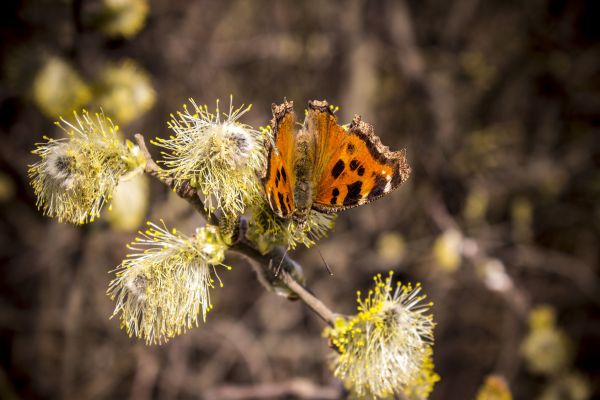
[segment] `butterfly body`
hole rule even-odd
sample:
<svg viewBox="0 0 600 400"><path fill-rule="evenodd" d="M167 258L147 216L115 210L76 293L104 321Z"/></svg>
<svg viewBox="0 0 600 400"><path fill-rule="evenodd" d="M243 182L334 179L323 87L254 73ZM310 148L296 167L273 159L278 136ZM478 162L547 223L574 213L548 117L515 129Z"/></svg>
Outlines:
<svg viewBox="0 0 600 400"><path fill-rule="evenodd" d="M269 150L267 172L263 184L268 203L273 211L282 218L291 218L301 222L306 219L311 209L327 213L333 213L372 201L388 193L408 179L410 168L407 164L405 150L393 152L381 144L372 127L356 116L347 130L337 124L337 120L326 101L309 101L309 107L304 123L300 129L296 130L296 121L292 101L272 106L273 115L274 145Z"/></svg>
<svg viewBox="0 0 600 400"><path fill-rule="evenodd" d="M296 184L293 190L295 205L293 212L297 219L302 219L307 216L311 209L314 190L312 179L314 172L314 145L310 137L307 132L301 131L298 135L297 139L296 152L293 168L296 180Z"/></svg>

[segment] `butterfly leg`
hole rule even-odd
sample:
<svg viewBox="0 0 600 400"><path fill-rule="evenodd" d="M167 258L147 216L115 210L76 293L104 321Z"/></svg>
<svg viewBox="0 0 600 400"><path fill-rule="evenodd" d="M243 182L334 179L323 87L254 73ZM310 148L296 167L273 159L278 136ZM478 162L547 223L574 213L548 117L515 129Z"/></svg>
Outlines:
<svg viewBox="0 0 600 400"><path fill-rule="evenodd" d="M285 251L278 265L278 266L275 271L275 277L278 277L281 271L282 266L283 262L287 255L289 248L288 246Z"/></svg>

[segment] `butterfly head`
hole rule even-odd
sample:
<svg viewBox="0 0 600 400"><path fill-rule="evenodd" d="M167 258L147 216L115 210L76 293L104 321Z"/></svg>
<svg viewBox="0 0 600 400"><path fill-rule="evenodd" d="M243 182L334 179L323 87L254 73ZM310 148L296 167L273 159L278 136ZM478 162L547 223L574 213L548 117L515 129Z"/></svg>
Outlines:
<svg viewBox="0 0 600 400"><path fill-rule="evenodd" d="M296 208L292 214L292 218L296 223L300 225L304 224L309 216L311 209L310 207L303 207L299 208Z"/></svg>

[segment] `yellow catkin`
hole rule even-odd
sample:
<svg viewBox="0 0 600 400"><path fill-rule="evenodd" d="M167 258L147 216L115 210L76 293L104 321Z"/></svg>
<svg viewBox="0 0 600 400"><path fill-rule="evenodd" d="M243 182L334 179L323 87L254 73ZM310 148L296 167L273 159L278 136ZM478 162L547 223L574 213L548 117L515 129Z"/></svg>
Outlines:
<svg viewBox="0 0 600 400"><path fill-rule="evenodd" d="M234 108L231 100L228 112L221 114L218 103L215 113L209 112L207 106L200 106L190 99L192 110L184 104L183 111L175 113L168 125L176 134L166 139L157 138L155 143L165 149L163 163L166 173L174 177L177 184L187 181L204 195L206 208L210 211L220 209L226 217L235 217L243 212L247 207L257 203L261 197L262 191L257 175L265 170L266 160L265 142L269 139L265 133L239 122L240 118L250 110L251 106Z"/></svg>
<svg viewBox="0 0 600 400"><path fill-rule="evenodd" d="M39 161L29 167L28 173L37 198L37 206L44 214L62 221L78 224L89 223L100 215L100 211L110 198L120 180L141 172L146 163L138 148L130 143L123 143L117 134L118 128L110 119L101 114L91 115L85 110L79 114L75 112L72 120L61 119L57 124L68 136L62 139L45 138L46 142L37 144L33 153L40 157Z"/></svg>
<svg viewBox="0 0 600 400"><path fill-rule="evenodd" d="M209 225L198 229L195 236L189 237L175 230L169 231L161 220L161 226L150 222L147 230L139 233L139 237L127 247L132 251L115 271L116 276L109 286L108 294L116 303L114 315L120 317L122 326L129 335L145 339L149 343L162 343L198 324L199 315L204 321L212 306L210 291L215 288L215 281L222 288L222 282L217 272L217 267L227 267L223 263L227 246L222 239L217 227Z"/></svg>
<svg viewBox="0 0 600 400"><path fill-rule="evenodd" d="M428 395L440 377L433 371L432 351L434 322L432 316L427 313L432 303L424 303L426 296L421 294L421 284L392 285L392 272L385 279L379 274L375 276L373 288L363 297L361 292L357 292L358 314L348 318L339 318L332 327L323 332L337 351L333 358L332 367L335 375L343 381L350 391L360 398L383 398L401 392L414 394L418 399Z"/></svg>

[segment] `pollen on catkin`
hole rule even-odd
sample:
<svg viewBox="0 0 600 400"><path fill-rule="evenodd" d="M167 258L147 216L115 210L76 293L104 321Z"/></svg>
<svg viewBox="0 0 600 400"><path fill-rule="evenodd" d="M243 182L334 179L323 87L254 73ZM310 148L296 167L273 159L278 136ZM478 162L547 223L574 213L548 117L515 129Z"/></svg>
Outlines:
<svg viewBox="0 0 600 400"><path fill-rule="evenodd" d="M334 327L326 329L325 334L337 352L333 356L332 368L335 376L341 379L349 390L358 398L385 398L401 392L414 394L418 398L427 398L439 376L433 370L432 351L434 322L432 315L428 314L431 304L422 302L427 297L421 294L421 285L402 285L398 282L395 289L392 284L392 272L384 280L380 274L374 277L375 286L364 299L358 291L358 314L352 317L338 319Z"/></svg>
<svg viewBox="0 0 600 400"><path fill-rule="evenodd" d="M81 224L92 221L98 217L103 206L110 198L116 186L120 180L142 171L146 162L138 148L130 142L124 143L120 141L117 133L118 129L111 120L102 114L90 115L85 109L81 114L75 113L72 121L62 120L56 124L66 133L67 138L55 139L44 137L46 142L37 144L33 153L39 156L40 160L29 167L28 173L37 198L37 205L45 215L76 224Z"/></svg>
<svg viewBox="0 0 600 400"><path fill-rule="evenodd" d="M257 175L265 170L265 141L269 139L266 133L239 122L240 118L250 110L251 106L234 108L231 99L228 113L221 114L218 100L215 113L211 113L206 105L200 106L190 99L191 109L184 105L183 110L174 115L168 125L176 134L167 139L157 139L156 144L166 149L162 163L167 174L174 177L178 184L187 181L205 196L205 206L211 212L218 208L228 217L234 217L244 212L246 207L255 203L261 197L261 188Z"/></svg>
<svg viewBox="0 0 600 400"><path fill-rule="evenodd" d="M418 373L406 386L404 392L409 400L427 400L437 382L440 381L440 376L434 371L433 352L433 348L429 345L425 351L425 355Z"/></svg>
<svg viewBox="0 0 600 400"><path fill-rule="evenodd" d="M115 271L116 275L109 287L108 294L116 303L113 316L118 315L121 320L121 325L129 335L145 339L148 344L160 344L198 324L198 315L204 320L212 307L210 292L216 286L223 286L216 269L220 267L228 269L223 263L227 246L222 239L217 227L210 225L199 228L194 236L190 237L178 232L174 229L169 231L161 220L161 225L148 222L149 228L127 247L132 251Z"/></svg>
<svg viewBox="0 0 600 400"><path fill-rule="evenodd" d="M270 250L273 246L282 245L294 250L299 243L304 245L308 248L312 246L319 240L326 236L334 227L336 218L336 214L326 214L311 210L307 218L303 223L299 223L291 219L282 219L272 212L268 204L263 199L253 208L252 217L249 221L247 236L258 247L260 251L264 253Z"/></svg>

